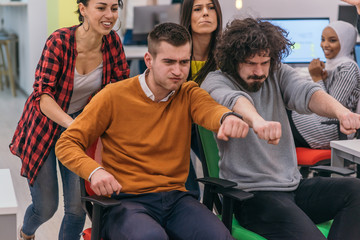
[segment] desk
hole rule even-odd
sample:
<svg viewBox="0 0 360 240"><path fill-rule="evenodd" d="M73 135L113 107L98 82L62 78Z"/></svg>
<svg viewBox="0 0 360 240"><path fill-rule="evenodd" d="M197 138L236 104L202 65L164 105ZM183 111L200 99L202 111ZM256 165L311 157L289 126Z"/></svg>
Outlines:
<svg viewBox="0 0 360 240"><path fill-rule="evenodd" d="M146 52L147 52L148 48L148 47L144 45L140 46L130 45L123 45L127 61L128 60L143 59Z"/></svg>
<svg viewBox="0 0 360 240"><path fill-rule="evenodd" d="M360 139L354 139L352 140L346 140L332 141L330 142L331 150L331 165L334 166L339 167L343 167L344 165L344 159L346 159L357 164L360 164Z"/></svg>
<svg viewBox="0 0 360 240"><path fill-rule="evenodd" d="M27 4L26 2L16 1L5 1L1 2L1 0L0 1L0 6L16 6L14 7L19 6L26 6Z"/></svg>
<svg viewBox="0 0 360 240"><path fill-rule="evenodd" d="M17 203L13 186L12 180L9 169L0 169L0 231L2 240L12 240L16 239L17 231L16 227L17 225L16 219L17 209Z"/></svg>

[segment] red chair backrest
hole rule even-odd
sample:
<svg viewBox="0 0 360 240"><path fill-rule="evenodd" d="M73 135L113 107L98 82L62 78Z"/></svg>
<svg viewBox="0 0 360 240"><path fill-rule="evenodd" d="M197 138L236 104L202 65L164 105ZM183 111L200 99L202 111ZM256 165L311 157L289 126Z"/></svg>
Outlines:
<svg viewBox="0 0 360 240"><path fill-rule="evenodd" d="M102 163L101 153L102 151L102 143L100 138L97 139L86 151L87 155L92 158L97 162L100 164ZM90 182L86 181L85 182L85 188L88 195L95 195L94 191L92 190L90 186Z"/></svg>

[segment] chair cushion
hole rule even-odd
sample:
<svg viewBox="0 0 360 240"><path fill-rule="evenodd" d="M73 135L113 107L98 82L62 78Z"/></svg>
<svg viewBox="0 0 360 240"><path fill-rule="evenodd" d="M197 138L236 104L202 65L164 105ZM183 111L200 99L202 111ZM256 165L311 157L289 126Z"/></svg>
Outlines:
<svg viewBox="0 0 360 240"><path fill-rule="evenodd" d="M257 234L246 229L239 225L238 221L237 221L234 216L233 220L232 229L232 235L235 239L240 240L266 240L265 238ZM319 224L317 224L318 229L320 230L325 237L327 237L329 233L333 220L332 220Z"/></svg>
<svg viewBox="0 0 360 240"><path fill-rule="evenodd" d="M299 147L297 147L296 150L298 165L303 166L312 166L317 164L323 161L329 161L331 158L331 150L329 149L314 149Z"/></svg>
<svg viewBox="0 0 360 240"><path fill-rule="evenodd" d="M265 238L253 232L246 229L239 225L238 221L233 216L232 231L232 235L235 239L240 240L266 240Z"/></svg>

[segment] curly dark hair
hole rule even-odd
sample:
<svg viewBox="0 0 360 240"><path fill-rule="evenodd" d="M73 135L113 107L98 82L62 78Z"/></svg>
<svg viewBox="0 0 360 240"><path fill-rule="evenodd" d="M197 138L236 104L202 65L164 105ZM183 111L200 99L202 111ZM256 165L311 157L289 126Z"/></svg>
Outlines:
<svg viewBox="0 0 360 240"><path fill-rule="evenodd" d="M270 72L272 72L278 68L282 59L290 54L293 43L287 38L288 34L285 30L266 21L261 19L247 18L242 20L236 19L229 23L227 25L223 33L220 37L218 41L215 53L215 58L218 66L222 71L227 73L236 78L238 78L238 73L237 68L239 63L243 63L248 59L258 54L268 53L270 58Z"/></svg>
<svg viewBox="0 0 360 240"><path fill-rule="evenodd" d="M187 29L179 24L169 22L163 23L162 23L155 26L153 30L149 33L147 38L148 42L148 50L151 55L156 56L157 52L157 48L158 44L162 41L164 41L176 47L186 45L184 44L189 43L191 46L191 36Z"/></svg>

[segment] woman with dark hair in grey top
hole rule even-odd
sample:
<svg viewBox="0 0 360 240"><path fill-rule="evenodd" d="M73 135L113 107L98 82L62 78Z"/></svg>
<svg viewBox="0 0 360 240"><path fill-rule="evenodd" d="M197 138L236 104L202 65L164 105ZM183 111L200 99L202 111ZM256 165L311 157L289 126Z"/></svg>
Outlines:
<svg viewBox="0 0 360 240"><path fill-rule="evenodd" d="M75 240L79 239L85 220L85 213L81 207L79 177L61 164L56 158L54 148L60 134L72 124L73 120L82 110L94 94L111 82L116 82L129 77L129 69L125 57L120 38L112 29L118 20L118 8L122 6L122 0L78 0L79 25L59 29L50 35L46 42L35 73L34 89L25 104L24 111L16 129L9 147L11 152L22 160L21 175L27 178L32 200L25 213L22 227L19 232L19 239L26 240L34 239L36 230L51 218L57 210L59 201L59 187L57 173L57 166L61 175L64 203L64 216L59 232L59 239L68 239Z"/></svg>

